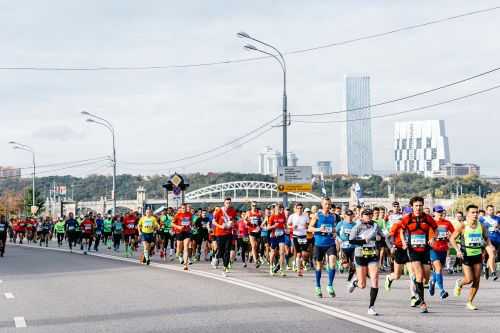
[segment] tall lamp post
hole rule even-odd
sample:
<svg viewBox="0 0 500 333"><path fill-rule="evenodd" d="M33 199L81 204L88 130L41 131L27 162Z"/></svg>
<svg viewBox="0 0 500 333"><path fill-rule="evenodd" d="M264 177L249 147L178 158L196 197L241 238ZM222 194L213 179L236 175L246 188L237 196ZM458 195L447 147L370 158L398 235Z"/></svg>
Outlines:
<svg viewBox="0 0 500 333"><path fill-rule="evenodd" d="M112 158L113 173L112 180L112 200L113 204L112 211L113 217L116 212L116 147L115 132L114 128L110 122L105 119L86 111L81 111L81 114L90 117L85 120L90 123L94 123L105 127L109 130L112 136L112 146L113 151Z"/></svg>
<svg viewBox="0 0 500 333"><path fill-rule="evenodd" d="M237 37L251 40L275 51L277 53L270 52L260 49L253 45L248 44L244 46L245 49L251 51L256 51L268 55L272 57L279 63L281 68L283 72L283 98L282 119L283 125L282 123L283 132L282 136L283 150L282 163L283 167L288 167L287 148L287 128L289 124L288 114L287 107L287 71L286 62L284 57L282 53L274 46L270 44L257 39L244 32L237 33ZM283 194L283 203L284 207L288 207L288 195L285 191Z"/></svg>
<svg viewBox="0 0 500 333"><path fill-rule="evenodd" d="M13 149L22 150L30 152L32 155L33 171L32 182L32 213L36 215L36 212L33 207L37 206L36 205L36 193L35 195L36 190L35 186L36 170L36 166L35 153L32 147L13 141L8 142L13 146Z"/></svg>

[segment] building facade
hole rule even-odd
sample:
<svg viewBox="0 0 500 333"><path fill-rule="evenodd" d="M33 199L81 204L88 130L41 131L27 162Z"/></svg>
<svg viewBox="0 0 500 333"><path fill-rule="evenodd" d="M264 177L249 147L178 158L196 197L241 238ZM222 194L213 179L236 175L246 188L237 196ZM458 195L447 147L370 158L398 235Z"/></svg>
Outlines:
<svg viewBox="0 0 500 333"><path fill-rule="evenodd" d="M266 146L263 151L259 153L258 158L258 173L268 175L276 176L278 168L283 165L283 156L281 152L274 149L268 146ZM287 157L288 166L298 166L298 159L297 155L293 152L288 152Z"/></svg>
<svg viewBox="0 0 500 333"><path fill-rule="evenodd" d="M369 175L373 173L372 135L371 130L371 112L369 107L370 103L370 78L367 76L346 76L346 121L346 147L347 159L346 163L348 175Z"/></svg>
<svg viewBox="0 0 500 333"><path fill-rule="evenodd" d="M4 167L0 166L0 177L3 178L12 178L21 177L21 170L20 168L8 167Z"/></svg>
<svg viewBox="0 0 500 333"><path fill-rule="evenodd" d="M450 163L445 165L441 171L433 174L433 176L438 177L452 178L455 177L478 176L480 176L480 166L470 163Z"/></svg>
<svg viewBox="0 0 500 333"><path fill-rule="evenodd" d="M432 176L443 171L446 165L450 164L450 160L449 145L445 130L445 124L443 120L426 120L422 121L418 121L396 122L394 134L394 158L396 171L399 173L418 173L427 176Z"/></svg>
<svg viewBox="0 0 500 333"><path fill-rule="evenodd" d="M333 170L331 161L318 161L317 164L317 170L318 174L323 174L323 176L330 176L333 174Z"/></svg>

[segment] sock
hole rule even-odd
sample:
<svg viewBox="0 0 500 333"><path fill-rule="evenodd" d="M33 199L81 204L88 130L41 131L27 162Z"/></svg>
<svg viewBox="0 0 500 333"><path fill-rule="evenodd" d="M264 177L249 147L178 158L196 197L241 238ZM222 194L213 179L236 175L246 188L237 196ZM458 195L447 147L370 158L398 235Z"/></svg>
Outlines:
<svg viewBox="0 0 500 333"><path fill-rule="evenodd" d="M321 282L321 276L322 272L321 270L317 270L315 271L316 283L316 287L318 287L319 289Z"/></svg>
<svg viewBox="0 0 500 333"><path fill-rule="evenodd" d="M416 287L416 291L419 298L422 302L422 303L426 302L424 300L424 287L423 282L417 282L415 283Z"/></svg>
<svg viewBox="0 0 500 333"><path fill-rule="evenodd" d="M370 307L374 306L378 293L379 288L373 288L373 286L370 290Z"/></svg>
<svg viewBox="0 0 500 333"><path fill-rule="evenodd" d="M335 277L336 270L334 269L329 268L328 271L328 286L332 286L333 285L333 281Z"/></svg>
<svg viewBox="0 0 500 333"><path fill-rule="evenodd" d="M440 290L444 290L443 281L443 274L441 273L436 273L435 276L435 281L437 285Z"/></svg>
<svg viewBox="0 0 500 333"><path fill-rule="evenodd" d="M412 297L416 297L417 295L416 288L417 288L414 280L412 275L410 275L409 283L410 285L410 290Z"/></svg>
<svg viewBox="0 0 500 333"><path fill-rule="evenodd" d="M149 257L149 253L145 248L143 252L144 254L144 258L147 260Z"/></svg>
<svg viewBox="0 0 500 333"><path fill-rule="evenodd" d="M430 282L433 283L437 283L437 276L436 278L437 273L433 271L432 270L431 278Z"/></svg>
<svg viewBox="0 0 500 333"><path fill-rule="evenodd" d="M355 269L351 267L349 271L348 277L348 281L350 282L355 273Z"/></svg>

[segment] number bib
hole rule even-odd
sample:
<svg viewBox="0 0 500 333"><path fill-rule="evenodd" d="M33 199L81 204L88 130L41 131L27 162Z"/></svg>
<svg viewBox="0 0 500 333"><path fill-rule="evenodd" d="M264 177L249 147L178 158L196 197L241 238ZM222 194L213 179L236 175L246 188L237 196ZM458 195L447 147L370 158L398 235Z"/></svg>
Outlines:
<svg viewBox="0 0 500 333"><path fill-rule="evenodd" d="M361 252L364 258L365 257L372 257L377 255L376 249L376 245L374 241L371 241L366 244L362 246L362 250Z"/></svg>
<svg viewBox="0 0 500 333"><path fill-rule="evenodd" d="M284 230L282 229L275 229L274 235L276 236L274 237L279 237L283 235L284 235Z"/></svg>
<svg viewBox="0 0 500 333"><path fill-rule="evenodd" d="M257 217L252 217L251 220L251 224L256 225L258 225L260 221L261 220Z"/></svg>
<svg viewBox="0 0 500 333"><path fill-rule="evenodd" d="M5 225L0 225L0 232L3 232L5 229Z"/></svg>
<svg viewBox="0 0 500 333"><path fill-rule="evenodd" d="M445 227L439 227L437 230L437 239L440 240L447 240L448 238L448 229Z"/></svg>
<svg viewBox="0 0 500 333"><path fill-rule="evenodd" d="M184 218L181 223L183 227L184 226L188 226L192 223L191 222L188 218Z"/></svg>
<svg viewBox="0 0 500 333"><path fill-rule="evenodd" d="M68 226L68 230L71 231L72 231L76 228L73 226Z"/></svg>
<svg viewBox="0 0 500 333"><path fill-rule="evenodd" d="M330 225L326 225L322 224L320 229L322 229L325 231L321 233L331 234L333 231L333 227Z"/></svg>
<svg viewBox="0 0 500 333"><path fill-rule="evenodd" d="M343 241L342 244L342 248L350 248L350 244L349 241Z"/></svg>
<svg viewBox="0 0 500 333"><path fill-rule="evenodd" d="M483 239L482 234L478 233L470 233L466 242L466 246L469 247L481 247L483 243Z"/></svg>
<svg viewBox="0 0 500 333"><path fill-rule="evenodd" d="M410 238L411 245L414 247L416 247L421 248L426 246L426 235L424 234L412 234Z"/></svg>
<svg viewBox="0 0 500 333"><path fill-rule="evenodd" d="M249 241L249 237L246 236L242 238L243 242L248 242Z"/></svg>
<svg viewBox="0 0 500 333"><path fill-rule="evenodd" d="M303 237L304 238L297 238L297 242L302 245L307 244L307 238Z"/></svg>

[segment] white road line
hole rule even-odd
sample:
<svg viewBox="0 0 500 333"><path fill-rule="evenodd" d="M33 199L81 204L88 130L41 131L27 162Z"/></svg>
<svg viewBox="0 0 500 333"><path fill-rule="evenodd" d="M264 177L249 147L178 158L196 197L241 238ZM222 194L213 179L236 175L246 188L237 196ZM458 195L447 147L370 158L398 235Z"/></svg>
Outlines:
<svg viewBox="0 0 500 333"><path fill-rule="evenodd" d="M415 333L413 331L363 316L347 311L294 295L281 291L255 284L250 282L229 277L223 277L217 274L192 269L186 272L180 267L174 266L170 266L163 264L151 263L152 267L168 270L187 273L203 277L208 278L235 285L275 297L328 315L340 319L365 327L384 333ZM126 258L103 254L95 253L87 253L91 256L131 263L141 265L136 259ZM64 252L70 252L68 249L42 248L40 249ZM30 245L18 245L27 247L38 248ZM81 254L74 251L73 253Z"/></svg>
<svg viewBox="0 0 500 333"><path fill-rule="evenodd" d="M8 299L13 299L15 298L13 294L9 292L5 292L7 293L4 293L5 298Z"/></svg>
<svg viewBox="0 0 500 333"><path fill-rule="evenodd" d="M27 326L26 322L24 318L25 317L14 317L13 320L14 318L15 327L18 328L26 328Z"/></svg>
<svg viewBox="0 0 500 333"><path fill-rule="evenodd" d="M2 279L1 281L0 279L0 284L3 283Z"/></svg>

